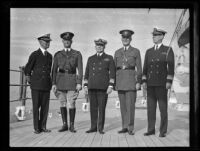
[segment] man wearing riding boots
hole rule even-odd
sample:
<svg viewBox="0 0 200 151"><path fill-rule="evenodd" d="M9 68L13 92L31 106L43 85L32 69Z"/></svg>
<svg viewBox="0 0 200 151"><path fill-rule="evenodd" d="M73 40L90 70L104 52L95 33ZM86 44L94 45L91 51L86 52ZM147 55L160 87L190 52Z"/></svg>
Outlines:
<svg viewBox="0 0 200 151"><path fill-rule="evenodd" d="M74 133L77 131L74 128L74 124L76 109L75 103L80 91L82 88L83 66L82 60L82 56L80 52L71 48L72 40L74 34L70 32L65 32L60 35L62 39L63 45L64 45L64 49L55 53L54 58L52 72L52 84L53 84L52 88L55 95L58 99L60 102L61 107L60 107L63 124L62 128L58 130L60 131L59 132L67 131L68 130L67 111L67 102L68 102L70 122L70 125L69 130Z"/></svg>
<svg viewBox="0 0 200 151"><path fill-rule="evenodd" d="M117 133L124 133L128 132L129 135L134 135L134 128L135 108L135 104L136 100L137 90L140 90L141 86L142 69L140 51L136 48L135 48L130 45L132 38L131 36L135 33L131 30L125 29L127 30L122 30L120 31L123 47L119 49L115 52L114 58L116 69L116 81L115 88L118 92L118 94L120 102L120 107L122 122L122 129Z"/></svg>
<svg viewBox="0 0 200 151"><path fill-rule="evenodd" d="M153 32L152 33L154 46L146 51L144 63L143 68L143 77L142 75L143 87L145 89L147 89L147 109L148 125L147 132L143 134L146 136L152 135L156 134L155 133L156 113L157 101L159 106L161 119L160 126L160 132L159 137L165 137L167 132L168 118L167 108L168 108L167 92L171 87L174 75L174 54L172 48L164 45L163 46L162 41L166 33L167 32L161 29L154 28Z"/></svg>
<svg viewBox="0 0 200 151"><path fill-rule="evenodd" d="M51 130L47 129L46 128L47 119L48 115L49 107L50 92L52 85L52 80L50 75L51 71L52 61L52 55L46 50L49 48L51 39L49 34L47 34L37 38L40 44L40 48L32 53L31 54L27 63L24 70L27 80L30 85L32 98L33 108L33 115L34 133L38 134L42 132L51 132Z"/></svg>
<svg viewBox="0 0 200 151"><path fill-rule="evenodd" d="M105 112L108 96L112 91L114 83L115 73L115 68L114 61L112 56L107 54L104 51L106 43L107 45L107 40L99 39L94 41L95 42L95 46L96 52L93 56L89 57L87 63L85 73L84 82L85 80L84 87L85 93L89 95L90 105L90 106L91 128L87 131L85 132L88 133L97 132L97 129L100 134L104 134L103 128L104 130L105 116Z"/></svg>

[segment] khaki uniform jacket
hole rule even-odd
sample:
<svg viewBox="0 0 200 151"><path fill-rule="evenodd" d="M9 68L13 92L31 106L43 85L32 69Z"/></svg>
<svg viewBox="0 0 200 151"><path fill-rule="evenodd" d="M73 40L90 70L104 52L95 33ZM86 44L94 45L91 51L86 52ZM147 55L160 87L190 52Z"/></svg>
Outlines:
<svg viewBox="0 0 200 151"><path fill-rule="evenodd" d="M114 60L117 71L116 72L116 76L115 89L118 90L136 90L136 83L141 83L142 73L141 59L140 52L138 49L131 46L125 52L123 47L117 50L114 55ZM122 66L131 67L135 67L135 70L128 70L118 69L120 66L122 69Z"/></svg>
<svg viewBox="0 0 200 151"><path fill-rule="evenodd" d="M54 56L52 72L52 82L53 86L54 84L56 85L58 90L76 90L76 86L77 84L81 84L82 86L83 70L82 56L80 52L72 49L67 53L66 53L64 49L62 50L57 52ZM66 70L73 72L74 73L63 72L65 73L59 72L59 69Z"/></svg>

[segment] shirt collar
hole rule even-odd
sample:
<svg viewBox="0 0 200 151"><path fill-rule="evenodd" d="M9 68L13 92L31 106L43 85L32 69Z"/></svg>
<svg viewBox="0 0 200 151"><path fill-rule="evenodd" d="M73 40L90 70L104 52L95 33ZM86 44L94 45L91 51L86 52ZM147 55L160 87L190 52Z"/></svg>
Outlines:
<svg viewBox="0 0 200 151"><path fill-rule="evenodd" d="M103 52L99 53L97 53L97 55L100 54L98 55L102 56Z"/></svg>
<svg viewBox="0 0 200 151"><path fill-rule="evenodd" d="M40 49L44 55L45 50L46 51L48 51L43 48L41 46Z"/></svg>
<svg viewBox="0 0 200 151"><path fill-rule="evenodd" d="M68 51L66 50L71 51L71 48L64 48L65 51Z"/></svg>
<svg viewBox="0 0 200 151"><path fill-rule="evenodd" d="M127 47L126 45L126 50L128 50L130 46L129 44ZM125 46L123 47L124 49L125 51Z"/></svg>
<svg viewBox="0 0 200 151"><path fill-rule="evenodd" d="M155 50L157 45L158 45L158 50L162 44L163 43L159 43L159 44L155 44L154 48Z"/></svg>

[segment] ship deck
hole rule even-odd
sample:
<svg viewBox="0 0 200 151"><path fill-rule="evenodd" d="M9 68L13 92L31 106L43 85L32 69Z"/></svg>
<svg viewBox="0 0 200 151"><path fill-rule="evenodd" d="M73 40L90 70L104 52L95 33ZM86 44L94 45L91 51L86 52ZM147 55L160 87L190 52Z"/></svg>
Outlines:
<svg viewBox="0 0 200 151"><path fill-rule="evenodd" d="M82 112L82 103L86 101L83 99L78 99L76 105L77 103L77 111L75 119L75 128L77 131L76 133L72 133L68 131L64 132L58 132L58 129L61 128L62 124L61 116L58 114L59 110L59 102L55 100L50 102L49 116L47 122L47 128L51 130L51 133L33 134L33 123L31 109L31 100L27 100L26 107L26 120L18 122L10 122L10 132L9 143L10 147L189 147L189 111L178 111L170 107L169 106L168 113L168 132L166 137L162 138L158 137L159 133L160 116L159 109L157 109L156 134L151 136L144 136L143 133L145 133L147 129L147 112L146 107L142 106L138 101L136 102L135 119L135 135L128 135L128 133L122 134L117 133L121 128L121 118L120 109L115 108L115 102L117 98L109 98L106 109L106 115L105 124L104 128L105 134L93 133L88 134L84 132L90 128L90 112ZM15 118L13 115L11 118Z"/></svg>

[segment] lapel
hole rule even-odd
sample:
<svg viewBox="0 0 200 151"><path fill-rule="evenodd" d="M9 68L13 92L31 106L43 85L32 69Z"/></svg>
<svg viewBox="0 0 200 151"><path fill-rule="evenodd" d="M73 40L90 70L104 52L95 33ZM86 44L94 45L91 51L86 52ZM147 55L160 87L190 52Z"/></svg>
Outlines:
<svg viewBox="0 0 200 151"><path fill-rule="evenodd" d="M39 47L38 52L38 54L43 56L43 53L41 49Z"/></svg>
<svg viewBox="0 0 200 151"><path fill-rule="evenodd" d="M67 56L67 55L64 49L62 51L61 49L61 54L65 56Z"/></svg>

